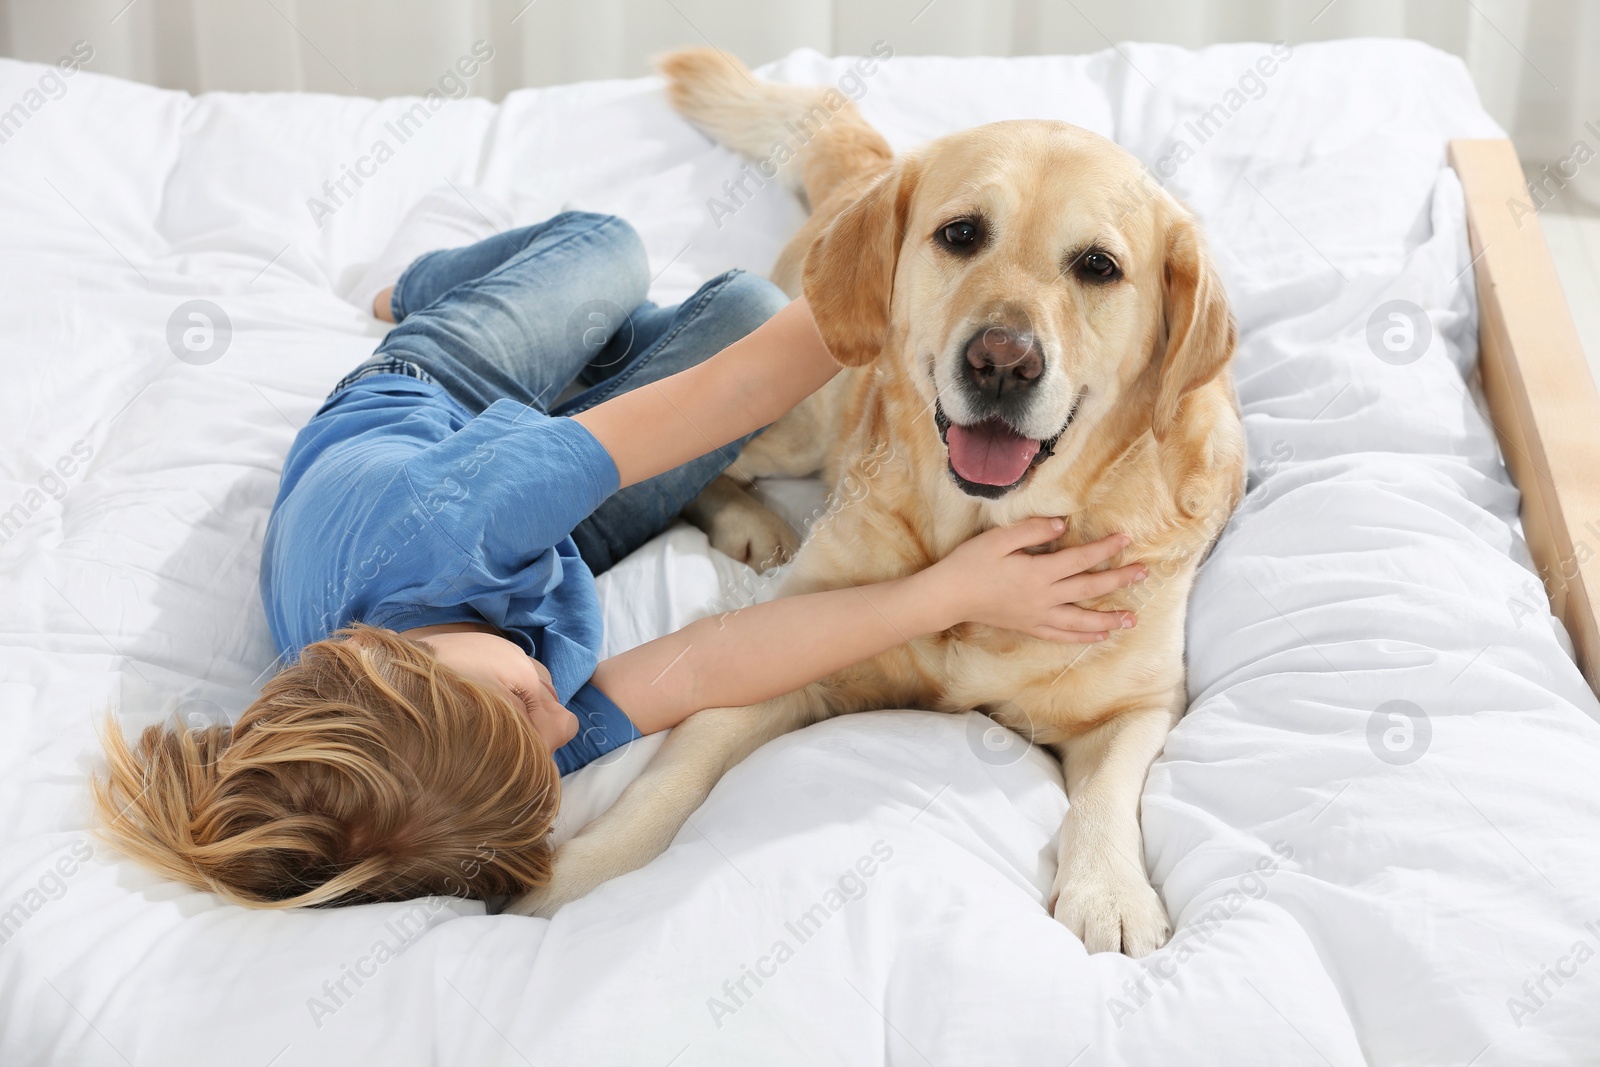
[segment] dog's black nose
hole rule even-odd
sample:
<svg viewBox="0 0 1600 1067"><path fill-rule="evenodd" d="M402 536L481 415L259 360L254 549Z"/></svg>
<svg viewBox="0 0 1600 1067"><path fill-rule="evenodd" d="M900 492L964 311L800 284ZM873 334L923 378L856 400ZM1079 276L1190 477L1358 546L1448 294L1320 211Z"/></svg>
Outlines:
<svg viewBox="0 0 1600 1067"><path fill-rule="evenodd" d="M1031 388L1041 375L1043 368L1042 354L1033 338L999 326L990 326L973 335L966 349L967 374L970 382L978 393L996 399Z"/></svg>

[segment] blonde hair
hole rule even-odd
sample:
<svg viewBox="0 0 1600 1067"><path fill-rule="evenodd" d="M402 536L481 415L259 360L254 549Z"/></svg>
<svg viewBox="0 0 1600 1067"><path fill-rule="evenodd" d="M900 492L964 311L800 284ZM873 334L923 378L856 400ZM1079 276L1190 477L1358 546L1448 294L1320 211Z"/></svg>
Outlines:
<svg viewBox="0 0 1600 1067"><path fill-rule="evenodd" d="M503 697L448 668L420 643L359 622L305 648L296 663L277 674L232 727L150 726L132 749L113 720L107 721L104 739L110 772L92 783L101 836L118 850L174 879L248 906L276 908L392 901L436 894L487 897L520 892L549 881L551 861L548 834L560 801L559 774L550 753L526 716Z"/></svg>

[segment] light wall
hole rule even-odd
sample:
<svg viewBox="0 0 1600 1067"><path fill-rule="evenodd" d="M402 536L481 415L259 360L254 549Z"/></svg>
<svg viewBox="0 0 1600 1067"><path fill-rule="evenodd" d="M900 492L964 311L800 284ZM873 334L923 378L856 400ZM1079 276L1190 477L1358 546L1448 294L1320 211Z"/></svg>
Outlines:
<svg viewBox="0 0 1600 1067"><path fill-rule="evenodd" d="M480 40L494 47L494 58L470 84L471 92L496 98L515 88L648 73L650 56L675 47L709 43L757 65L803 45L834 54L866 52L880 38L902 55L1094 53L1126 39L1158 40L1194 47L1227 40L1286 40L1292 43L1351 36L1408 36L1464 57L1489 111L1512 133L1526 162L1559 161L1579 139L1600 151L1600 3L1590 0L848 0L109 0L0 0L0 54L47 61L65 54L81 39L96 51L89 69L190 91L292 89L377 96L418 93L433 85ZM1575 187L1600 204L1599 162L1579 172Z"/></svg>

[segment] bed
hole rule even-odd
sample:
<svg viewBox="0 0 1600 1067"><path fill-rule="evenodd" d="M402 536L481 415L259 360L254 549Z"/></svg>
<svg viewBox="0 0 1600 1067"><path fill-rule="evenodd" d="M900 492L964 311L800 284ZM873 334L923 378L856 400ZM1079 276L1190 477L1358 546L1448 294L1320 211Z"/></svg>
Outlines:
<svg viewBox="0 0 1600 1067"><path fill-rule="evenodd" d="M658 301L677 299L730 265L763 272L803 214L775 184L726 205L741 162L672 115L652 78L514 92L503 101L171 93L80 71L33 107L46 67L0 60L0 105L26 103L0 150L0 423L0 665L0 1063L29 1064L1060 1064L1573 1064L1600 1056L1600 812L1596 626L1596 400L1534 220L1513 209L1521 174L1458 60L1413 42L1355 41L1293 47L1124 45L1093 56L993 59L887 58L858 82L861 108L898 149L967 125L1019 116L1060 118L1116 138L1203 216L1241 328L1236 378L1250 445L1249 493L1199 575L1187 630L1191 707L1150 773L1142 807L1147 865L1175 923L1173 943L1147 959L1090 954L1044 911L1065 797L1054 762L982 717L887 711L826 722L767 745L726 777L662 857L545 920L486 914L482 903L455 899L288 913L250 912L150 875L91 838L85 782L99 760L94 730L108 711L129 731L174 715L202 724L238 714L275 662L255 584L261 538L288 443L333 383L373 349L379 325L341 300L410 203L439 184L483 186L529 222L571 206L626 215L646 239ZM609 652L771 590L680 524L601 579ZM558 832L566 836L609 803L660 743L652 737L572 776ZM801 50L761 72L780 81L841 83L850 62ZM776 506L803 519L821 492L807 482L764 486Z"/></svg>

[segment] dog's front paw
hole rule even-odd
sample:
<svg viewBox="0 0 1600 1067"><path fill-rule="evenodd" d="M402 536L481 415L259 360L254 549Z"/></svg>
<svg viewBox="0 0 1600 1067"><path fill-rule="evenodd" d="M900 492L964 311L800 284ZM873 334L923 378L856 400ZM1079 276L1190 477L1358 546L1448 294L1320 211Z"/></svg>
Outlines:
<svg viewBox="0 0 1600 1067"><path fill-rule="evenodd" d="M1066 858L1057 873L1051 909L1054 917L1080 938L1089 953L1119 951L1133 958L1144 957L1166 943L1172 931L1165 908L1141 869L1134 871L1133 862L1097 849L1083 849Z"/></svg>
<svg viewBox="0 0 1600 1067"><path fill-rule="evenodd" d="M560 908L585 895L605 879L595 874L592 865L586 865L581 857L568 851L566 845L555 852L550 881L516 898L505 908L503 913L535 917L552 918Z"/></svg>

